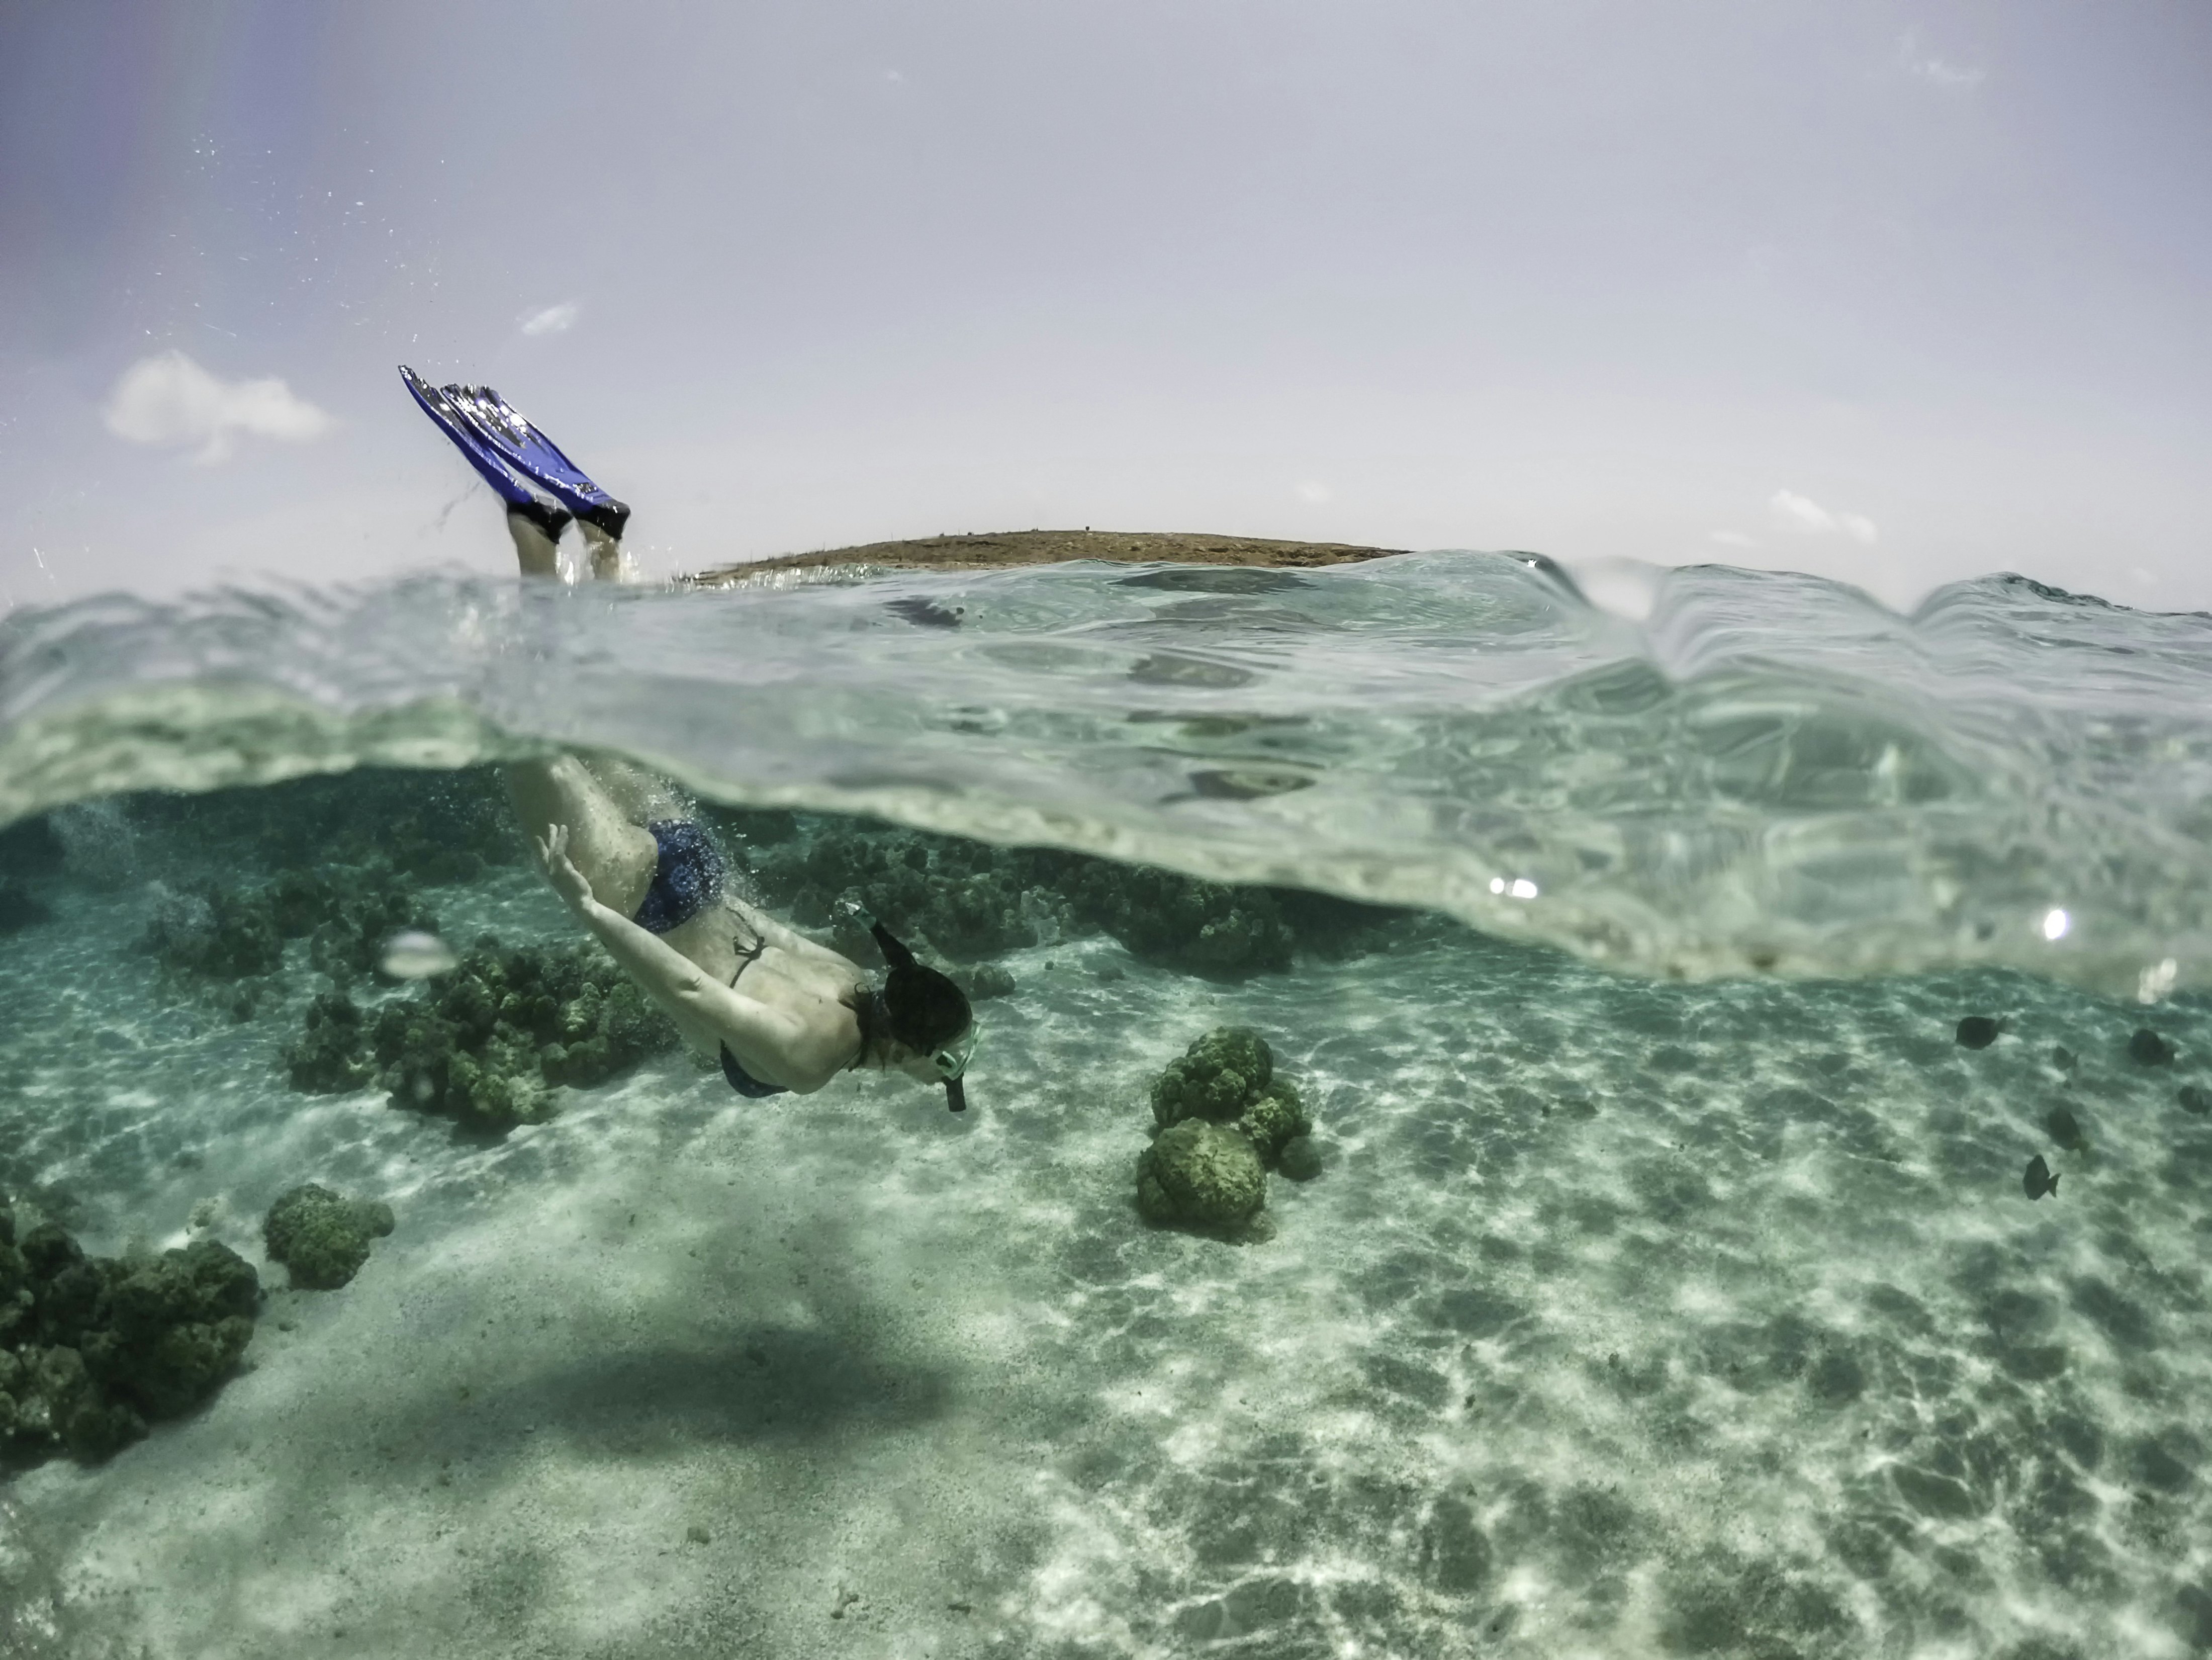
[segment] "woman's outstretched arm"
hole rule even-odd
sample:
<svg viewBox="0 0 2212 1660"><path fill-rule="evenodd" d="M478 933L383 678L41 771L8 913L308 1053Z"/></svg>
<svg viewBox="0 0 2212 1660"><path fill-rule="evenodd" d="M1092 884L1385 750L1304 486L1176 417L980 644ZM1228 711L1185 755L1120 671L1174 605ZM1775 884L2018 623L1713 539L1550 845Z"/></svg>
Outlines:
<svg viewBox="0 0 2212 1660"><path fill-rule="evenodd" d="M537 846L554 890L648 997L690 1033L708 1036L731 1045L750 1068L764 1060L765 1081L783 1084L799 1093L811 1092L836 1075L848 1058L798 1019L720 984L658 936L593 898L590 883L568 856L568 827L555 824Z"/></svg>

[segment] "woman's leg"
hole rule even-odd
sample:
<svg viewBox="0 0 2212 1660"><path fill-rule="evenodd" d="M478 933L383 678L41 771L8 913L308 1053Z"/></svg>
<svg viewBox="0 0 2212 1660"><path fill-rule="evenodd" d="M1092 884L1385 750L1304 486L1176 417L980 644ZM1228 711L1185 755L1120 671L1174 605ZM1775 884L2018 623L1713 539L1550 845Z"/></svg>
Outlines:
<svg viewBox="0 0 2212 1660"><path fill-rule="evenodd" d="M550 825L562 823L570 829L568 856L590 883L598 901L625 916L635 915L653 879L658 861L658 848L651 833L631 821L589 769L574 757L562 756L550 761L511 763L503 769L509 793L525 830L537 840L544 840Z"/></svg>
<svg viewBox="0 0 2212 1660"><path fill-rule="evenodd" d="M611 800L632 824L647 824L660 820L688 818L693 816L690 806L666 780L625 757L607 754L594 754L583 757L583 763Z"/></svg>
<svg viewBox="0 0 2212 1660"><path fill-rule="evenodd" d="M505 519L517 553L520 573L526 577L559 577L557 535L566 520L565 514L550 536L540 519L550 515L533 516L520 508L509 508Z"/></svg>
<svg viewBox="0 0 2212 1660"><path fill-rule="evenodd" d="M664 783L629 763L608 758L587 763L566 755L550 761L512 763L502 769L511 799L526 832L542 842L552 824L566 824L569 830L568 857L591 884L597 900L626 916L635 914L655 874L659 849L644 821L676 816L673 794ZM559 577L559 535L573 521L568 512L538 502L511 502L505 518L524 577ZM591 562L595 579L619 579L619 543L588 524ZM470 454L471 447L448 423L440 425Z"/></svg>

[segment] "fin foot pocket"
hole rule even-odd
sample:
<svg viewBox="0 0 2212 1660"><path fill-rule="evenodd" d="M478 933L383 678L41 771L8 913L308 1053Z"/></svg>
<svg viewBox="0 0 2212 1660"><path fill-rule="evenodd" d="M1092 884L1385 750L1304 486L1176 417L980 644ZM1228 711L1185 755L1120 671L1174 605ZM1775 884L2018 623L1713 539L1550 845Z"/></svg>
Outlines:
<svg viewBox="0 0 2212 1660"><path fill-rule="evenodd" d="M551 542L557 542L562 532L572 520L573 515L562 508L533 500L510 507L509 514L525 518Z"/></svg>

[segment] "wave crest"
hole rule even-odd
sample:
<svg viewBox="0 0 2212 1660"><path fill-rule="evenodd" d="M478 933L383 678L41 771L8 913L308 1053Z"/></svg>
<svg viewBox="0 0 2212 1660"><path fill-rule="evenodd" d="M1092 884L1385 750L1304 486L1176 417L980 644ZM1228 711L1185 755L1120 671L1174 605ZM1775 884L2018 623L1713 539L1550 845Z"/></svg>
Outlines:
<svg viewBox="0 0 2212 1660"><path fill-rule="evenodd" d="M1061 846L1231 881L1262 881L1445 911L1486 930L1654 976L1856 975L1999 963L2118 994L2198 982L2212 925L2212 618L2135 612L2007 576L1951 586L1902 617L1843 585L1709 566L1664 573L1641 624L1592 607L1560 570L1534 556L1449 553L1310 571L1088 564L677 591L613 590L426 576L365 587L232 589L171 605L107 597L0 621L0 820L131 788L202 790L374 763L446 769L568 745L626 753L723 802L858 812L990 841Z"/></svg>

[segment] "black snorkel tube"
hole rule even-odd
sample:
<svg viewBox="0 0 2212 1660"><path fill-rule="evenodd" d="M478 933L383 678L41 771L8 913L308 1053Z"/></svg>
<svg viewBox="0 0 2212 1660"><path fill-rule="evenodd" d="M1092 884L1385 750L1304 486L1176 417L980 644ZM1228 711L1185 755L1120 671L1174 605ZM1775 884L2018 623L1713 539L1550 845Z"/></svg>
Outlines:
<svg viewBox="0 0 2212 1660"><path fill-rule="evenodd" d="M865 917L870 932L893 971L916 966L916 960L910 950L894 936L880 921L863 910L860 915Z"/></svg>
<svg viewBox="0 0 2212 1660"><path fill-rule="evenodd" d="M944 988L967 1007L966 995L945 976L919 963L909 949L881 923L870 916L868 926L890 968L883 995L887 1006L893 1001L893 988L905 980L918 994L928 988L928 982L942 982ZM971 1008L964 1035L957 1043L938 1045L929 1055L945 1088L948 1110L957 1113L965 1111L966 1103L963 1075L973 1050L975 1034ZM909 1041L896 1032L892 1033L902 1043Z"/></svg>

